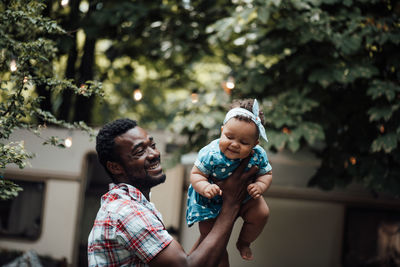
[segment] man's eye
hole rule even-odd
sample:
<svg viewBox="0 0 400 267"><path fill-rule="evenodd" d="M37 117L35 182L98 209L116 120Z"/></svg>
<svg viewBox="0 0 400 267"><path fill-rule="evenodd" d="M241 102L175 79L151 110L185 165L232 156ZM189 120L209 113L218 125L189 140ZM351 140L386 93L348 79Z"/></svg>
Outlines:
<svg viewBox="0 0 400 267"><path fill-rule="evenodd" d="M133 154L136 155L142 155L144 152L144 150L142 149L137 151Z"/></svg>
<svg viewBox="0 0 400 267"><path fill-rule="evenodd" d="M231 136L225 136L230 140L234 138Z"/></svg>

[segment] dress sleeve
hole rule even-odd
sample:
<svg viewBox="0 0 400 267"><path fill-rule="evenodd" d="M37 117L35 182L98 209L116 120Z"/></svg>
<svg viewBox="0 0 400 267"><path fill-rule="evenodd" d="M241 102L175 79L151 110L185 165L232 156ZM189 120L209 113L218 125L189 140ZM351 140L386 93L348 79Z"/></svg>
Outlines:
<svg viewBox="0 0 400 267"><path fill-rule="evenodd" d="M272 166L271 166L267 156L266 152L261 146L257 146L256 153L259 158L259 170L258 174L261 175L265 174L272 170Z"/></svg>
<svg viewBox="0 0 400 267"><path fill-rule="evenodd" d="M118 223L117 231L119 232L119 236L125 244L128 250L134 252L139 259L147 264L150 261L160 252L171 243L173 239L166 230L161 220L149 210L136 210L135 211L126 216L123 220Z"/></svg>
<svg viewBox="0 0 400 267"><path fill-rule="evenodd" d="M210 151L209 146L205 146L199 151L198 155L194 164L200 171L206 175L210 175L212 172L213 159L214 157L212 151Z"/></svg>

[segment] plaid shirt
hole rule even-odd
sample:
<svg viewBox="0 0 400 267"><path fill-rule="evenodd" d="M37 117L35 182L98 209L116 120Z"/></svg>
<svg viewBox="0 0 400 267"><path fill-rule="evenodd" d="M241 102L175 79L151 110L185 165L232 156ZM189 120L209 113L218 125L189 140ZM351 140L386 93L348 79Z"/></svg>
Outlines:
<svg viewBox="0 0 400 267"><path fill-rule="evenodd" d="M167 232L163 224L161 214L155 209L154 204L148 201L139 190L132 186L127 184L110 184L110 191L101 197L101 206L98 212L88 239L88 266L147 266L147 263L151 260L171 242L173 238Z"/></svg>

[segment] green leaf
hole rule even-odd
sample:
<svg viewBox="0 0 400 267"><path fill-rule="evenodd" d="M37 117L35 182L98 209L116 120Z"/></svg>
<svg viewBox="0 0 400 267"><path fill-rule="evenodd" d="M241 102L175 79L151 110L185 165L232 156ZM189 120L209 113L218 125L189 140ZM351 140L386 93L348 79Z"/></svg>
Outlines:
<svg viewBox="0 0 400 267"><path fill-rule="evenodd" d="M268 22L270 15L270 8L267 6L262 6L258 8L258 13L257 11L258 17L258 18L262 23L266 24Z"/></svg>
<svg viewBox="0 0 400 267"><path fill-rule="evenodd" d="M394 100L396 96L396 94L400 92L400 86L390 81L373 80L371 84L367 91L367 95L371 96L373 100L377 99L381 97L386 97L386 99L390 102Z"/></svg>
<svg viewBox="0 0 400 267"><path fill-rule="evenodd" d="M8 180L5 180L1 175L0 177L0 201L8 200L14 198L19 194L17 193L24 190L18 185Z"/></svg>
<svg viewBox="0 0 400 267"><path fill-rule="evenodd" d="M372 152L376 152L383 151L386 153L389 153L395 149L396 149L399 139L399 135L393 132L391 132L380 136L372 142L371 148Z"/></svg>
<svg viewBox="0 0 400 267"><path fill-rule="evenodd" d="M309 144L312 145L316 143L318 141L322 141L325 139L325 135L322 127L320 124L309 122L307 122L300 125L300 129L302 130L302 135Z"/></svg>
<svg viewBox="0 0 400 267"><path fill-rule="evenodd" d="M393 112L399 109L400 105L390 105L392 106L376 107L371 108L368 110L369 120L372 121L378 121L382 119L386 121L388 121L391 119Z"/></svg>

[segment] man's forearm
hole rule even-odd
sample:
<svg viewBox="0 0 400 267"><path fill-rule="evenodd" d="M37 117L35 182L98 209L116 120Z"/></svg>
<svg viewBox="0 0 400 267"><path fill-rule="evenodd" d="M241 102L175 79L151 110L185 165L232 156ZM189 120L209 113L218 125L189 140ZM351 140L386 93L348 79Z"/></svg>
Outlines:
<svg viewBox="0 0 400 267"><path fill-rule="evenodd" d="M188 257L188 266L217 266L226 247L228 243L233 227L239 212L240 207L239 203L234 205L223 205L219 215L216 220L212 229L205 238L200 244Z"/></svg>
<svg viewBox="0 0 400 267"><path fill-rule="evenodd" d="M232 231L234 223L238 215L241 203L246 198L246 189L248 184L252 178L257 172L258 168L254 166L247 172L243 172L248 163L250 158L246 158L239 166L230 177L219 184L224 192L222 196L223 200L222 208L211 230L204 239L190 255L185 254L179 243L174 240L153 259L149 263L150 266L198 266L202 267L207 266L217 266L219 263L228 243L230 235Z"/></svg>

